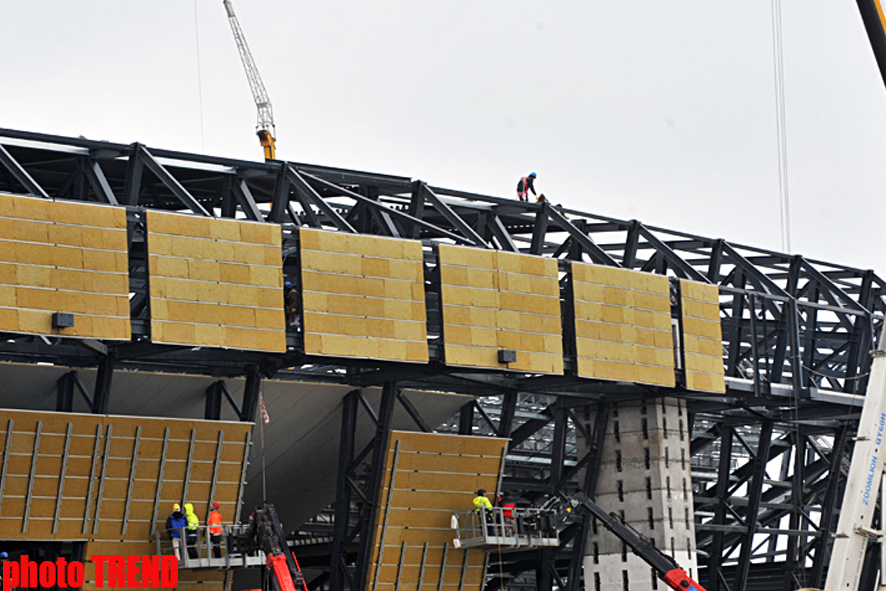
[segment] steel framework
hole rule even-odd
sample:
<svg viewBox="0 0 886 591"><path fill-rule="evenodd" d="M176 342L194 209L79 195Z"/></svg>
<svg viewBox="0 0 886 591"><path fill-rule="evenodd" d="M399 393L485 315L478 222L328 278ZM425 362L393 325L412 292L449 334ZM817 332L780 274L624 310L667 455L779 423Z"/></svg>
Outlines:
<svg viewBox="0 0 886 591"><path fill-rule="evenodd" d="M150 148L0 129L0 191L103 203L128 208L133 341L122 344L1 334L0 360L53 363L100 369L94 393L88 393L74 372L59 381L58 410L70 410L75 389L85 396L94 412L106 412L114 369L197 371L216 376L250 376L242 404L234 400L221 381L207 392L206 418L217 418L224 397L244 420L253 420L261 376L346 383L356 390L345 400L343 442L328 572L312 585L364 591L366 578L369 522L376 502L371 487L356 486L357 478L379 479L379 474L358 475L355 469L385 446L393 403L402 403L422 430L431 430L399 388L430 388L472 394L477 398L438 431L510 437L505 485L531 499L577 487L593 492L607 415L621 402L675 395L687 400L701 582L709 589L744 591L751 580L777 580L780 589L822 585L842 486L841 482L867 381L871 348L884 316L884 281L873 272L605 217L556 206L454 191L409 178L280 161L256 162L209 157ZM302 352L298 333L289 334L290 351L280 355L154 345L147 337L143 212L147 207L280 224L284 232L284 275L297 277L296 228L304 226L504 250L633 269L714 284L719 287L727 393L722 395L583 379L574 375L574 352L569 349L569 315L564 316L566 375L550 376L451 368L442 363L439 341L436 259L429 250L426 259L431 363L422 367L349 359L312 358ZM492 561L487 589L519 587L532 580L541 588L580 589L584 534L574 529L564 532L563 550L510 555ZM372 448L354 454L352 429L363 387L384 386L381 411L362 406L378 427ZM591 423L587 409L603 409Z"/></svg>

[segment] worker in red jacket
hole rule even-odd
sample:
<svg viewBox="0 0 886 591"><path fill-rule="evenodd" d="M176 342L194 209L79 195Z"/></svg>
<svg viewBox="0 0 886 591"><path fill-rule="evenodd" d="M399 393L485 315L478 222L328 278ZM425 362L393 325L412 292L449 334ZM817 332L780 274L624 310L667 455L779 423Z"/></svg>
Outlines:
<svg viewBox="0 0 886 591"><path fill-rule="evenodd" d="M512 536L516 535L516 527L515 513L516 503L511 494L510 491L504 490L499 500L499 506L502 507L502 516L503 516L505 536Z"/></svg>
<svg viewBox="0 0 886 591"><path fill-rule="evenodd" d="M517 190L517 196L520 201L528 201L528 193L531 191L533 195L537 197L537 195L533 184L534 180L537 176L535 172L531 172L528 176L522 177L518 183Z"/></svg>

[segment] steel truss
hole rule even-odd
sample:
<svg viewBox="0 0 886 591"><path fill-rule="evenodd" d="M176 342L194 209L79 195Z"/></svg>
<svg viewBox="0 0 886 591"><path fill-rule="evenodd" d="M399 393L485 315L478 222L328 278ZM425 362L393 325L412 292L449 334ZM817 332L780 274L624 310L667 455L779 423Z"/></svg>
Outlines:
<svg viewBox="0 0 886 591"><path fill-rule="evenodd" d="M364 461L381 453L389 428L389 410L397 399L409 410L398 388L429 388L473 394L478 398L438 431L510 437L505 486L531 499L578 487L593 494L606 417L621 402L665 396L685 397L691 419L691 456L702 583L715 590L745 591L750 580L778 580L778 589L822 584L846 464L867 381L871 348L884 316L884 281L873 272L595 215L546 203L529 203L450 190L408 178L280 161L252 162L104 142L0 129L0 192L97 202L128 208L133 341L125 343L0 335L0 359L8 361L48 361L78 368L99 367L99 379L91 395L73 372L59 381L58 410L70 410L75 390L86 398L93 412L107 412L114 369L203 372L220 378L249 375L250 385L238 405L221 381L207 391L206 418L217 418L226 399L244 421L254 418L258 385L263 376L350 384L356 391L346 398L330 573L314 581L313 587L364 589L368 567L368 526L376 500L353 480ZM727 392L720 395L581 379L574 375L548 376L450 368L443 364L434 330L436 261L430 248L425 262L429 301L431 364L422 367L349 359L319 359L304 355L297 334L289 334L290 352L280 355L152 345L148 338L143 213L148 208L275 223L284 228L284 274L297 277L296 228L309 227L423 240L424 244L447 243L533 254L655 273L719 285ZM518 554L491 560L488 590L536 583L541 588L579 589L583 531L565 531L562 552ZM382 410L372 412L378 431L371 448L356 452L349 420L361 399L360 388L383 385ZM572 317L564 316L567 368L575 366L569 340ZM604 409L593 424L585 420L587 409ZM409 412L422 430L430 429L413 407ZM586 440L588 452L578 457L578 438ZM380 478L373 460L369 481Z"/></svg>

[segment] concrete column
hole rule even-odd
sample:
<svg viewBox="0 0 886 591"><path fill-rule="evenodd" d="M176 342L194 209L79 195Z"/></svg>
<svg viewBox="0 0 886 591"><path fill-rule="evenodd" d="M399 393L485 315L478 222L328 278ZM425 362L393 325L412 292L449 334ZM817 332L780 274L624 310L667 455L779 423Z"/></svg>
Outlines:
<svg viewBox="0 0 886 591"><path fill-rule="evenodd" d="M693 577L697 578L689 441L689 424L684 402L673 397L613 405L608 424L595 500L605 509L622 517L623 521L654 542L658 549L675 558L678 564ZM626 591L640 589L667 589L666 585L656 577L648 565L601 525L596 524L590 529L584 566L585 586L588 591ZM589 428L593 428L594 412L592 407L585 415ZM588 448L580 438L578 451L583 452Z"/></svg>

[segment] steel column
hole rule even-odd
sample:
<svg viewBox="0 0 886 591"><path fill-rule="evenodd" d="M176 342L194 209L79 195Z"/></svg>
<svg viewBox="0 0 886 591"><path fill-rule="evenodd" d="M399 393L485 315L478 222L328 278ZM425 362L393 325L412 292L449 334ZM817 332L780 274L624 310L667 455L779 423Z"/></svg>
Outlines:
<svg viewBox="0 0 886 591"><path fill-rule="evenodd" d="M361 591L365 589L368 573L373 541L372 531L376 520L378 509L378 501L384 476L384 463L398 389L396 381L384 382L378 414L379 419L372 444L373 448L369 478L367 482L367 498L364 504L363 512L364 516L360 531L360 539L357 553L354 582L356 591Z"/></svg>

